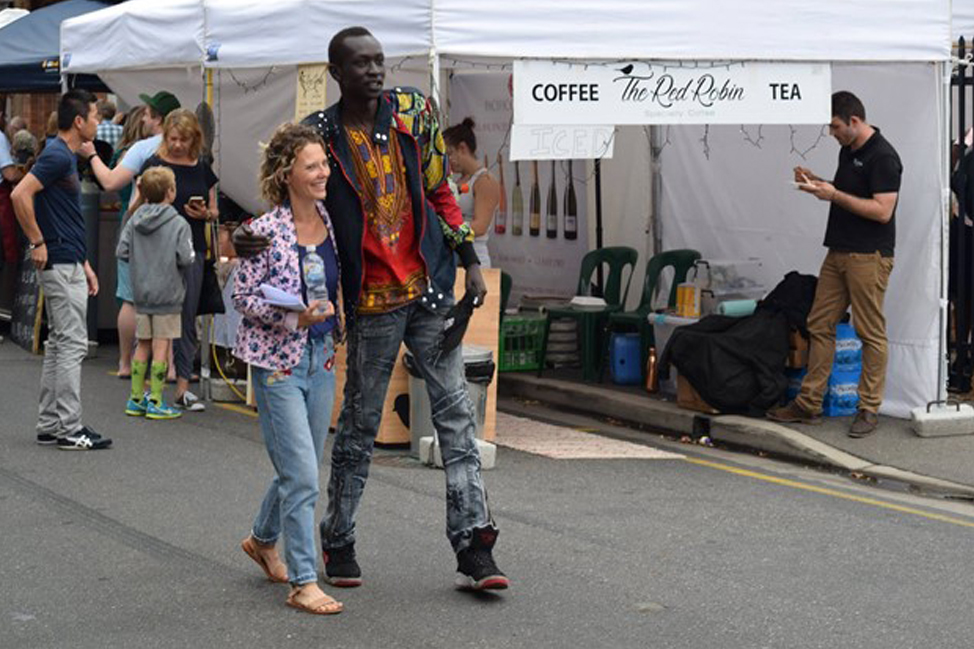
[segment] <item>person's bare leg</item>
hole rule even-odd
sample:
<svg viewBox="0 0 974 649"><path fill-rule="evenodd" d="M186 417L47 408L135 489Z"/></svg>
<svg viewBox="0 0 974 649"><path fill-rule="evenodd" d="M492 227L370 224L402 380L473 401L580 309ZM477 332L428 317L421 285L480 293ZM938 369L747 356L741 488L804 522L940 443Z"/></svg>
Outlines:
<svg viewBox="0 0 974 649"><path fill-rule="evenodd" d="M119 339L119 350L118 375L125 377L131 375L131 365L133 357L133 350L135 345L136 315L134 305L129 302L123 301L117 316L117 324Z"/></svg>

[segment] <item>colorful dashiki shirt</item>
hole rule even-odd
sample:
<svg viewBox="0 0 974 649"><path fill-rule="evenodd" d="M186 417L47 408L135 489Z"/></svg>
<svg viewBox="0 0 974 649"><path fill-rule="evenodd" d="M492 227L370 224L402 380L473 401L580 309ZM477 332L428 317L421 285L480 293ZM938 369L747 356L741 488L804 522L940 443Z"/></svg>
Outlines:
<svg viewBox="0 0 974 649"><path fill-rule="evenodd" d="M365 130L345 127L357 179L361 187L361 198L365 213L366 226L363 245L364 265L364 282L357 312L366 314L387 312L415 300L426 288L426 274L425 265L419 251L419 240L416 231L405 168L395 129L390 129L388 138L376 143Z"/></svg>

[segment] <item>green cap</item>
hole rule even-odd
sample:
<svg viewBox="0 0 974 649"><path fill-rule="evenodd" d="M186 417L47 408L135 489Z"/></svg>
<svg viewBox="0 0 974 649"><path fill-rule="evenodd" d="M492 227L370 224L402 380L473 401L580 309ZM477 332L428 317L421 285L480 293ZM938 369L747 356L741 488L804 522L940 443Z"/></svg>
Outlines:
<svg viewBox="0 0 974 649"><path fill-rule="evenodd" d="M162 90L151 96L144 94L139 95L140 100L155 111L160 116L164 117L174 110L180 108L180 102L172 93Z"/></svg>

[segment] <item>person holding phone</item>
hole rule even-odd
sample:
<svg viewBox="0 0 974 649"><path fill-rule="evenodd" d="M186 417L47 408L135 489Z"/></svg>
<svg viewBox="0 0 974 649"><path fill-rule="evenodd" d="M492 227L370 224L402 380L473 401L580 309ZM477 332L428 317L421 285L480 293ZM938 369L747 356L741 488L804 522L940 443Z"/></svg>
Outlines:
<svg viewBox="0 0 974 649"><path fill-rule="evenodd" d="M158 151L145 162L143 170L156 166L164 166L173 170L176 180L176 195L172 206L189 222L196 254L194 262L183 270L186 288L182 312L182 336L174 342L174 360L176 367L177 383L173 405L185 411L202 411L205 407L189 389L194 360L198 350L195 321L199 302L207 246L205 232L208 222L218 219L218 213L215 186L218 180L209 163L201 158L203 135L194 112L180 108L168 113L163 125L162 140ZM137 187L132 200L133 209L141 203ZM130 263L139 263L133 259Z"/></svg>

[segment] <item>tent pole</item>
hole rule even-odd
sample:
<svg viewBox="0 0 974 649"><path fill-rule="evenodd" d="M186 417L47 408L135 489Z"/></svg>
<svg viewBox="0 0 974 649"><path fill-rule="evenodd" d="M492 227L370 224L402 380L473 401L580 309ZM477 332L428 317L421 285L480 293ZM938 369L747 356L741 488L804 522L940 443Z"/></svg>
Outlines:
<svg viewBox="0 0 974 649"><path fill-rule="evenodd" d="M601 158L596 158L594 164L595 195L596 218L596 249L603 249L603 225L602 202L602 186L601 163ZM602 265L599 265L597 271L597 284L600 294L604 296L603 275L603 270Z"/></svg>
<svg viewBox="0 0 974 649"><path fill-rule="evenodd" d="M662 151L662 126L654 125L650 127L650 177L652 233L652 254L657 254L663 250L662 241L662 233L661 212L662 184L660 156Z"/></svg>
<svg viewBox="0 0 974 649"><path fill-rule="evenodd" d="M949 227L951 215L950 163L952 143L952 91L951 86L952 66L948 63L942 63L941 104L942 121L941 152L941 163L944 171L941 175L942 192L941 211L941 258L940 305L939 314L940 318L937 373L937 401L947 400L947 389L949 354L948 332L949 322L949 298L947 292L949 272ZM959 133L958 137L963 142L964 133ZM960 85L960 92L967 92L964 87Z"/></svg>

